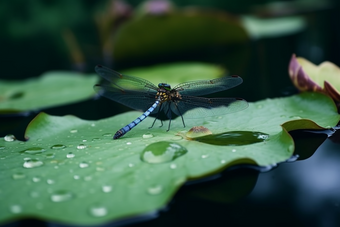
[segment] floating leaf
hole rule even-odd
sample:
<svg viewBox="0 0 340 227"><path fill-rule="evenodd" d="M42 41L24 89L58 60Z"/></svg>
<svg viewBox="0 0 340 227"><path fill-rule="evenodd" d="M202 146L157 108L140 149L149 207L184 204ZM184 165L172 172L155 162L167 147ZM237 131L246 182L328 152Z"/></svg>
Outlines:
<svg viewBox="0 0 340 227"><path fill-rule="evenodd" d="M219 77L227 72L224 68L211 64L199 62L179 62L177 63L165 64L161 64L154 66L135 68L122 71L125 75L132 75L134 76L148 79L151 83L157 84L161 82L165 82L169 84L174 85L184 82L193 81L202 79L213 79ZM166 78L166 81L160 81L160 74L164 78Z"/></svg>
<svg viewBox="0 0 340 227"><path fill-rule="evenodd" d="M316 91L321 92L327 94L331 97L337 102L340 103L340 68L334 64L330 62L324 62L317 66L305 59L300 57L296 58L296 57L293 53L289 66L289 74L292 81L295 86L301 91Z"/></svg>
<svg viewBox="0 0 340 227"><path fill-rule="evenodd" d="M221 11L215 10L210 11L191 8L189 9L177 10L167 14L159 16L151 15L138 16L121 25L113 39L114 58L119 61L124 60L128 60L132 58L147 58L153 56L160 56L164 54L169 55L187 50L186 52L216 45L232 45L244 43L248 41L248 34L238 19Z"/></svg>
<svg viewBox="0 0 340 227"><path fill-rule="evenodd" d="M1 92L0 97L0 114L24 112L55 106L72 103L86 99L94 95L94 92L92 88L93 84L99 79L95 76L84 76L78 73L66 72L48 72L38 78L28 79L24 81L10 81L0 80L0 88Z"/></svg>
<svg viewBox="0 0 340 227"><path fill-rule="evenodd" d="M332 101L328 96L316 93L305 93L291 97L272 99L251 103L248 109L232 114L216 117L191 120L184 117L188 126L203 126L215 134L240 131L260 132L267 137L248 145L216 145L186 139L178 134L190 128L183 128L180 118L173 120L170 132L166 132L166 127L148 129L154 119L149 117L119 140L111 140L114 132L138 116L139 112L131 112L98 121L85 121L73 116L56 117L41 113L30 123L26 131L27 142L0 138L0 222L22 217L34 217L48 221L55 221L80 225L95 225L151 212L164 206L186 180L199 178L212 174L239 163L250 163L262 166L272 165L288 159L294 152L294 142L286 130L305 129L320 129L336 125L340 118Z"/></svg>

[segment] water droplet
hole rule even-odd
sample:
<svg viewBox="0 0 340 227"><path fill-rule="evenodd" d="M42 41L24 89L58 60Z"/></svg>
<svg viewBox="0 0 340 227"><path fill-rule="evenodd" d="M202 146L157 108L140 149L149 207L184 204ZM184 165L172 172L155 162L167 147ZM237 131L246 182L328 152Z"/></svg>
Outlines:
<svg viewBox="0 0 340 227"><path fill-rule="evenodd" d="M70 130L70 133L77 133L79 131L77 129L74 129Z"/></svg>
<svg viewBox="0 0 340 227"><path fill-rule="evenodd" d="M96 167L96 170L99 171L104 171L106 169L102 167Z"/></svg>
<svg viewBox="0 0 340 227"><path fill-rule="evenodd" d="M236 152L236 149L232 149L232 152Z"/></svg>
<svg viewBox="0 0 340 227"><path fill-rule="evenodd" d="M91 123L91 126L94 127L95 125L95 123Z"/></svg>
<svg viewBox="0 0 340 227"><path fill-rule="evenodd" d="M80 168L86 168L90 165L86 162L81 162L79 165Z"/></svg>
<svg viewBox="0 0 340 227"><path fill-rule="evenodd" d="M73 194L68 191L64 190L60 190L58 191L57 191L51 195L51 200L54 202L63 202L69 200L73 198Z"/></svg>
<svg viewBox="0 0 340 227"><path fill-rule="evenodd" d="M269 138L269 135L267 134L258 134L257 138L260 139L265 140Z"/></svg>
<svg viewBox="0 0 340 227"><path fill-rule="evenodd" d="M32 154L38 154L42 153L46 151L44 148L36 147L31 147L33 148L29 148L21 152L21 153Z"/></svg>
<svg viewBox="0 0 340 227"><path fill-rule="evenodd" d="M177 167L178 166L174 163L173 162L170 166L171 169L176 169Z"/></svg>
<svg viewBox="0 0 340 227"><path fill-rule="evenodd" d="M14 173L12 176L13 179L17 180L18 179L22 179L26 177L24 173L20 172L16 172L18 173Z"/></svg>
<svg viewBox="0 0 340 227"><path fill-rule="evenodd" d="M102 217L106 215L107 215L108 211L106 207L98 205L96 205L92 206L89 210L91 215L93 215L95 217Z"/></svg>
<svg viewBox="0 0 340 227"><path fill-rule="evenodd" d="M145 148L144 149L141 155L141 160L148 163L162 163L171 161L187 153L187 149L182 146L179 144L172 142L161 141L161 142L154 143L149 145Z"/></svg>
<svg viewBox="0 0 340 227"><path fill-rule="evenodd" d="M40 182L41 180L42 179L38 177L34 177L33 176L32 181L36 183L36 182Z"/></svg>
<svg viewBox="0 0 340 227"><path fill-rule="evenodd" d="M106 133L101 136L108 137L112 137L113 136L112 133Z"/></svg>
<svg viewBox="0 0 340 227"><path fill-rule="evenodd" d="M93 142L101 140L100 138L93 138L92 141Z"/></svg>
<svg viewBox="0 0 340 227"><path fill-rule="evenodd" d="M79 144L77 147L77 149L85 149L87 146L83 144Z"/></svg>
<svg viewBox="0 0 340 227"><path fill-rule="evenodd" d="M125 143L128 145L129 145L133 144L130 142Z"/></svg>
<svg viewBox="0 0 340 227"><path fill-rule="evenodd" d="M46 154L46 158L54 158L54 155L56 154L52 153L48 153L50 154Z"/></svg>
<svg viewBox="0 0 340 227"><path fill-rule="evenodd" d="M145 135L144 133L142 137L145 139L154 137L153 136L153 134L149 133L145 133Z"/></svg>
<svg viewBox="0 0 340 227"><path fill-rule="evenodd" d="M163 191L163 187L160 185L157 185L150 187L147 189L147 193L151 195L157 195L161 193Z"/></svg>
<svg viewBox="0 0 340 227"><path fill-rule="evenodd" d="M12 142L12 141L16 140L15 136L11 134L9 134L5 136L4 139L4 140L8 142Z"/></svg>
<svg viewBox="0 0 340 227"><path fill-rule="evenodd" d="M9 209L10 209L11 212L17 214L17 213L21 213L22 211L22 207L19 205L11 205Z"/></svg>
<svg viewBox="0 0 340 227"><path fill-rule="evenodd" d="M55 181L51 179L47 179L47 183L50 184L54 184L55 182Z"/></svg>
<svg viewBox="0 0 340 227"><path fill-rule="evenodd" d="M133 167L135 165L133 163L129 163L128 165L129 167Z"/></svg>
<svg viewBox="0 0 340 227"><path fill-rule="evenodd" d="M33 168L42 166L44 163L41 161L37 159L31 159L26 161L25 161L23 165L24 168Z"/></svg>
<svg viewBox="0 0 340 227"><path fill-rule="evenodd" d="M66 146L61 144L57 144L52 146L51 145L51 149L62 149L66 148Z"/></svg>
<svg viewBox="0 0 340 227"><path fill-rule="evenodd" d="M203 155L200 157L204 159L208 157L208 155Z"/></svg>
<svg viewBox="0 0 340 227"><path fill-rule="evenodd" d="M222 133L203 136L199 137L191 138L188 139L210 144L224 146L235 146L251 144L256 143L263 142L269 137L268 134L262 133L263 132L247 131L231 131L227 132Z"/></svg>
<svg viewBox="0 0 340 227"><path fill-rule="evenodd" d="M74 158L75 156L76 155L71 152L70 152L65 156L68 158Z"/></svg>
<svg viewBox="0 0 340 227"><path fill-rule="evenodd" d="M223 164L227 162L225 160L221 160L221 164Z"/></svg>
<svg viewBox="0 0 340 227"><path fill-rule="evenodd" d="M35 191L32 191L30 194L31 197L35 198L39 197L39 193Z"/></svg>
<svg viewBox="0 0 340 227"><path fill-rule="evenodd" d="M92 176L85 176L84 179L85 181L89 181L92 180Z"/></svg>
<svg viewBox="0 0 340 227"><path fill-rule="evenodd" d="M178 141L176 140L181 140L184 138L182 136L176 135L172 137L171 136L171 140Z"/></svg>
<svg viewBox="0 0 340 227"><path fill-rule="evenodd" d="M102 187L102 191L106 193L113 191L112 190L112 186L108 185L103 185Z"/></svg>
<svg viewBox="0 0 340 227"><path fill-rule="evenodd" d="M5 146L0 146L0 150L6 149L5 148Z"/></svg>
<svg viewBox="0 0 340 227"><path fill-rule="evenodd" d="M301 117L299 116L291 116L288 118L295 119L301 119Z"/></svg>

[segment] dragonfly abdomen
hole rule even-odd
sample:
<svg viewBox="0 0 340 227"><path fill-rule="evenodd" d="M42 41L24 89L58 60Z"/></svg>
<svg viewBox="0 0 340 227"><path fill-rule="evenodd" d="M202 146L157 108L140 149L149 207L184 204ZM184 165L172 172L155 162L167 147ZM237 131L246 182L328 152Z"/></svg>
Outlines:
<svg viewBox="0 0 340 227"><path fill-rule="evenodd" d="M133 121L129 124L125 126L116 132L113 138L113 139L117 139L123 136L124 135L133 128L141 122L154 111L155 107L156 108L160 102L159 100L156 100L154 104L140 116Z"/></svg>

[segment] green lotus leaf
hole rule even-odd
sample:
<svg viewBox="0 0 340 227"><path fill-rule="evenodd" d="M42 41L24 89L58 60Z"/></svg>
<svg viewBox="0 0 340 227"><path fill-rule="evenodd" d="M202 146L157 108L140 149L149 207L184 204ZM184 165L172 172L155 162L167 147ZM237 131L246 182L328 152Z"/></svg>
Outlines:
<svg viewBox="0 0 340 227"><path fill-rule="evenodd" d="M91 89L93 85L98 79L98 77L94 75L90 76L85 76L78 73L66 72L48 72L37 78L28 79L23 81L12 81L0 80L0 88L1 92L0 97L0 114L24 112L50 107L72 103L84 100L94 95L94 91Z"/></svg>
<svg viewBox="0 0 340 227"><path fill-rule="evenodd" d="M152 124L153 118L149 117L124 136L117 140L111 140L114 132L139 116L139 112L130 112L97 121L85 121L73 116L56 117L41 113L28 125L25 136L29 140L25 142L15 140L12 134L0 139L0 222L26 217L33 217L49 221L81 225L92 225L115 221L154 211L163 207L186 181L207 176L218 172L230 166L241 163L249 163L265 166L278 163L290 158L294 151L294 142L286 130L325 128L335 126L340 119L333 101L327 96L316 93L304 93L290 97L264 100L250 104L248 109L229 115L191 120L189 114L184 115L187 126L203 126L216 135L226 132L260 132L267 136L261 141L245 145L216 145L185 139L185 133L190 128L184 128L180 118L173 120L170 131L166 132L166 126L162 127L147 128Z"/></svg>
<svg viewBox="0 0 340 227"><path fill-rule="evenodd" d="M196 51L198 49L219 45L228 45L243 44L249 40L248 34L238 19L221 11L215 10L202 10L195 8L176 10L165 15L160 16L150 15L137 16L121 25L113 38L113 49L114 57L117 61L121 61L135 59L144 59L150 57L161 56L165 53L169 55L180 52Z"/></svg>

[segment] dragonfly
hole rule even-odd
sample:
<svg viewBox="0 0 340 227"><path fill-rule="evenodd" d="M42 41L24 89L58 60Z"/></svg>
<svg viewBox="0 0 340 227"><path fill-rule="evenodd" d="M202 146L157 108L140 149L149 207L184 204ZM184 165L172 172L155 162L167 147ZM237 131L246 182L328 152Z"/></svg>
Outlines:
<svg viewBox="0 0 340 227"><path fill-rule="evenodd" d="M227 90L236 86L243 82L242 78L238 76L226 76L209 80L201 80L181 83L172 88L168 83L159 83L157 86L145 79L122 74L104 66L98 65L94 69L104 80L98 84L94 85L94 90L100 95L110 99L133 109L142 110L144 113L133 121L120 129L115 134L113 139L117 139L123 136L132 129L144 120L151 114L156 116L151 127L153 127L161 112L163 112L169 120L169 125L167 131L169 131L173 114L181 117L184 128L185 124L183 114L188 111L195 109L195 111L191 111L190 118L196 118L227 114L242 110L248 108L248 104L243 98L231 98L227 97L221 98L213 98L199 97L201 96ZM217 107L227 107L225 108L215 108ZM160 125L163 126L162 120Z"/></svg>

